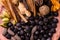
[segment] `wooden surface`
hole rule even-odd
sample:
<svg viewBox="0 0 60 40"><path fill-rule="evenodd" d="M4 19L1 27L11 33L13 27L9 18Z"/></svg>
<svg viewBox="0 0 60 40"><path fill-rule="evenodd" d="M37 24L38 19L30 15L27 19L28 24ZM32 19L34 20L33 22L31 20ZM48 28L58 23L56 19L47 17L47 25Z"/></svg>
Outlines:
<svg viewBox="0 0 60 40"><path fill-rule="evenodd" d="M57 40L59 38L60 34L60 10L58 11L59 15L58 17L57 17L59 21L58 25L57 23L56 33L53 35L52 40ZM0 40L9 40L5 38L2 34L2 33L4 29L3 27L0 27ZM1 24L1 19L0 22Z"/></svg>

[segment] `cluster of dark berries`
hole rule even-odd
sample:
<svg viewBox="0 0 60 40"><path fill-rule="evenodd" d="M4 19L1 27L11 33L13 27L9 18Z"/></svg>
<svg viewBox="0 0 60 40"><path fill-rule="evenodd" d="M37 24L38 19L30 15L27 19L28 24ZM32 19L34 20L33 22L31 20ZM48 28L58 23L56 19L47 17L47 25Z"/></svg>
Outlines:
<svg viewBox="0 0 60 40"><path fill-rule="evenodd" d="M8 27L7 30L6 30L4 35L8 39L10 39L13 40L13 36L15 40L20 40L21 39L21 40L30 40L31 39L31 36L33 36L33 40L53 40L51 39L54 33L57 31L55 30L57 26L57 23L58 23L58 19L55 18L56 16L58 16L58 13L53 13L52 12L42 17L42 16L39 16L37 15L36 17L31 16L31 17L30 16L28 20L30 21L28 23L25 23L21 21L21 22L16 23L14 26L10 21L7 25ZM32 33L34 31L33 35L32 35ZM36 29L33 28L36 27ZM34 30L33 30L34 29ZM34 30L35 30L35 31Z"/></svg>
<svg viewBox="0 0 60 40"><path fill-rule="evenodd" d="M53 34L56 32L57 22L58 24L58 19L54 17L57 17L58 15L58 13L56 12L51 12L46 15L42 16L37 15L34 17L33 15L29 17L28 18L28 22L26 23L22 21L18 22L17 22L14 26L11 22L7 23L7 25L8 29L7 27L3 34L7 39L14 40L52 40L52 38ZM51 6L50 1L46 0L44 0L43 5L46 5L50 7ZM35 11L39 11L38 10L40 6L38 7L37 5L36 9L38 9ZM33 13L32 12L32 14L33 14Z"/></svg>

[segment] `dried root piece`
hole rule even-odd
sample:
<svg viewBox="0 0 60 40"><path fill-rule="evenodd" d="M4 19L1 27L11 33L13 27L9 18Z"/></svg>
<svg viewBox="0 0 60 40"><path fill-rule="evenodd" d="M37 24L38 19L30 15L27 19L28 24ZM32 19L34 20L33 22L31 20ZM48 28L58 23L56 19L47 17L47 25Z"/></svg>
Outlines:
<svg viewBox="0 0 60 40"><path fill-rule="evenodd" d="M28 4L29 8L34 14L34 16L36 16L36 12L35 3L33 0L26 0L27 4Z"/></svg>
<svg viewBox="0 0 60 40"><path fill-rule="evenodd" d="M20 3L19 1L19 6L18 7L21 13L22 14L26 14L27 17L30 17L31 15L31 13L27 10L23 4L24 3Z"/></svg>
<svg viewBox="0 0 60 40"><path fill-rule="evenodd" d="M23 16L18 8L14 6L16 9L19 15L24 21L25 23L28 22L24 16Z"/></svg>

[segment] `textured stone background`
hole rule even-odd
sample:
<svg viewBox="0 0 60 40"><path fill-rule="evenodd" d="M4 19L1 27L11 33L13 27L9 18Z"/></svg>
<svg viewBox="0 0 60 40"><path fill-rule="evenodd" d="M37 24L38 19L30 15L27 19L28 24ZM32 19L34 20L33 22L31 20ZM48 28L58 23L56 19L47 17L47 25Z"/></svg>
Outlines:
<svg viewBox="0 0 60 40"><path fill-rule="evenodd" d="M60 35L60 10L58 11L59 15L58 17L57 17L59 21L58 25L57 23L56 33L53 35L52 40L58 40L58 39ZM5 38L2 34L2 33L4 29L3 27L0 27L0 40L9 40ZM1 19L0 22L1 24Z"/></svg>

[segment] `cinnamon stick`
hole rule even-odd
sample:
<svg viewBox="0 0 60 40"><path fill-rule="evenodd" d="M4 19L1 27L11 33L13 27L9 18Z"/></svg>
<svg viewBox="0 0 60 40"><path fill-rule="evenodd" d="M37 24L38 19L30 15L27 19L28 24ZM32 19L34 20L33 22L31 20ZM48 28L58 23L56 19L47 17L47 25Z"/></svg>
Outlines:
<svg viewBox="0 0 60 40"><path fill-rule="evenodd" d="M15 21L17 22L17 19L15 15L14 11L12 7L12 4L10 0L6 0L7 3L12 15Z"/></svg>
<svg viewBox="0 0 60 40"><path fill-rule="evenodd" d="M1 2L3 3L2 4L8 12L9 16L10 14L11 19L13 19L14 21L13 15L12 15L7 3L6 0L5 0Z"/></svg>

